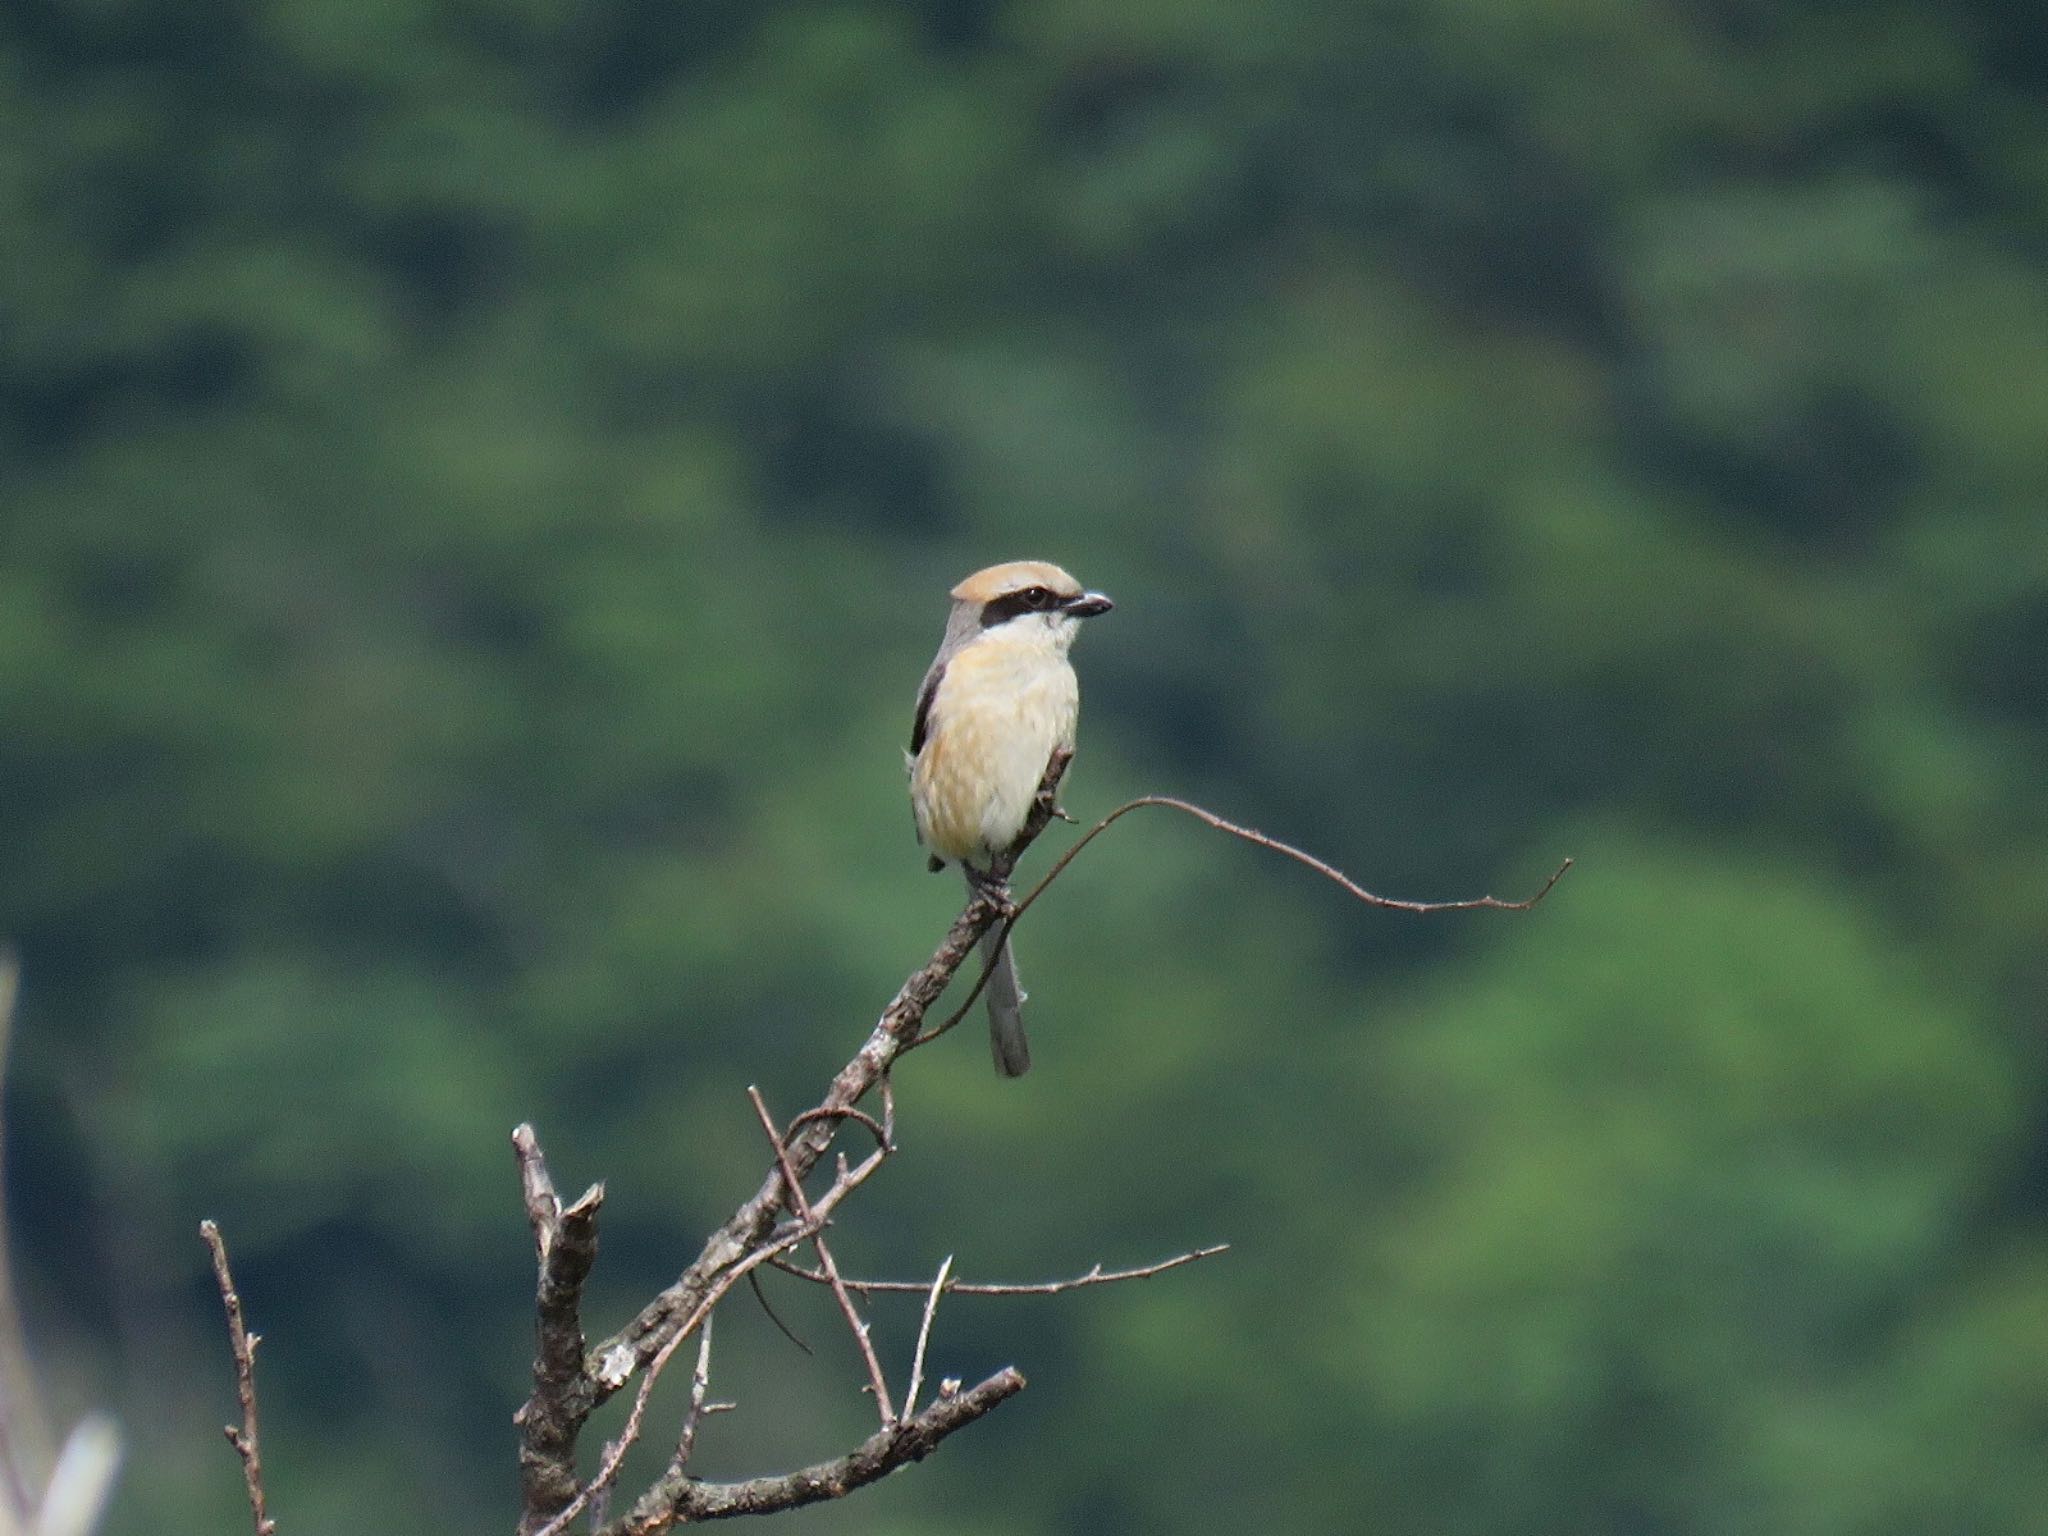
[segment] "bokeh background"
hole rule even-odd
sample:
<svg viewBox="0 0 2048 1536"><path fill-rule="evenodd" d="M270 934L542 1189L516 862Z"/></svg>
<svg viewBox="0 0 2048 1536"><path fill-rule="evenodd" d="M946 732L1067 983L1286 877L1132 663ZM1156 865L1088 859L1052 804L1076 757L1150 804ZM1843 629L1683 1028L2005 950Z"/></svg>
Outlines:
<svg viewBox="0 0 2048 1536"><path fill-rule="evenodd" d="M903 1156L841 1227L841 1258L860 1272L1040 1278L1228 1239L1230 1255L1139 1287L943 1310L932 1368L968 1377L1015 1360L1034 1387L913 1474L787 1524L820 1533L1374 1531L1432 1536L2015 1536L2048 1526L2048 12L2003 0L1271 0L1018 0L781 4L728 0L14 0L0 14L0 921L26 976L7 1106L14 1257L54 1406L112 1408L131 1440L112 1533L237 1529L228 1361L194 1223L221 1219L261 1332L273 1503L291 1536L509 1529L532 1271L505 1134L533 1118L565 1183L611 1185L591 1327L616 1327L761 1172L743 1085L806 1104L958 905L913 847L899 755L951 581L994 558L1051 556L1120 600L1076 652L1086 697L1076 812L1151 790L1192 795L1409 897L1526 892L1567 852L1582 863L1538 912L1415 919L1364 910L1287 864L1168 817L1131 819L1087 855L1020 932L1039 1067L1005 1086L969 1031L902 1071ZM797 1353L744 1297L724 1311L706 1474L770 1471L837 1452L870 1421L849 1343L818 1295L782 1281L773 1296L818 1356ZM881 1318L900 1378L914 1317Z"/></svg>

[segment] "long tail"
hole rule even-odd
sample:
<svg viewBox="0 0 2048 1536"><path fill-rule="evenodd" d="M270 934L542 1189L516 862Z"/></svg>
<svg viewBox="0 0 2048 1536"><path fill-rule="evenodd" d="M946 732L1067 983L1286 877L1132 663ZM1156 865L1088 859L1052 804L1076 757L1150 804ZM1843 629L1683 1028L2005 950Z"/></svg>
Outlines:
<svg viewBox="0 0 2048 1536"><path fill-rule="evenodd" d="M1022 1016L1022 1005L1026 996L1020 985L1010 944L1001 940L1000 925L983 936L982 947L985 962L992 953L993 964L984 994L989 1020L991 1045L996 1070L1000 1075L1012 1078L1022 1076L1030 1068L1030 1056Z"/></svg>

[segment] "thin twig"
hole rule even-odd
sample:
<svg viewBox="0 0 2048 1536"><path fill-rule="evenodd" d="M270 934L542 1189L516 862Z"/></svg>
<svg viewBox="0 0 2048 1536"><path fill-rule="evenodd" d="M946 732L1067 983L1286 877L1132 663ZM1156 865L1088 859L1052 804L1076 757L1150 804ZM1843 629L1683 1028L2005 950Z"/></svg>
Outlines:
<svg viewBox="0 0 2048 1536"><path fill-rule="evenodd" d="M849 1105L829 1107L821 1106L805 1111L793 1120L784 1138L785 1147L801 1127L822 1121L845 1120L857 1123L865 1127L876 1137L878 1144L887 1147L891 1145L891 1137L883 1123L856 1107Z"/></svg>
<svg viewBox="0 0 2048 1536"><path fill-rule="evenodd" d="M924 1412L877 1431L853 1451L841 1457L789 1473L733 1483L705 1483L681 1474L660 1478L621 1520L604 1527L598 1536L653 1536L675 1525L779 1512L845 1496L929 1455L950 1434L981 1417L1025 1387L1025 1378L1013 1367L1006 1367L970 1389L941 1394Z"/></svg>
<svg viewBox="0 0 2048 1536"><path fill-rule="evenodd" d="M237 1393L241 1410L241 1424L224 1426L224 1435L240 1457L256 1536L273 1536L277 1524L269 1516L260 1453L258 1410L253 1360L261 1338L246 1329L241 1300L233 1282L224 1241L216 1223L209 1219L201 1221L200 1232L211 1253L213 1272L226 1315L231 1348L236 1367Z"/></svg>
<svg viewBox="0 0 2048 1536"><path fill-rule="evenodd" d="M929 1288L914 1349L911 1374L904 1404L904 1414L908 1416L915 1414L917 1400L922 1389L928 1342L932 1330L938 1302L945 1289L955 1259L949 1254L942 1263Z"/></svg>
<svg viewBox="0 0 2048 1536"><path fill-rule="evenodd" d="M1000 938L1006 942L1019 920L1086 847L1122 817L1138 809L1155 806L1182 812L1214 829L1278 853L1318 873L1366 905L1415 914L1476 910L1527 911L1541 902L1575 862L1567 856L1531 897L1511 901L1488 895L1467 899L1424 901L1382 896L1361 886L1338 869L1315 856L1260 831L1233 823L1198 805L1170 796L1148 795L1125 802L1104 816L1062 853L1030 892L1007 910ZM938 1025L920 1034L908 1048L924 1045L955 1027L984 991L1001 949L1000 941L988 947L990 956L972 989L957 1009Z"/></svg>
<svg viewBox="0 0 2048 1536"><path fill-rule="evenodd" d="M1335 867L1309 853L1255 829L1235 824L1198 805L1169 796L1151 795L1135 798L1109 813L1064 852L1018 907L1019 913L1028 908L1088 843L1122 816L1151 805L1180 811L1215 829L1280 854L1315 871L1367 905L1417 914L1483 909L1525 911L1540 903L1575 862L1567 856L1532 896L1514 901L1487 895L1474 898L1446 900L1416 900L1379 895L1363 887Z"/></svg>
<svg viewBox="0 0 2048 1536"><path fill-rule="evenodd" d="M699 1351L691 1382L689 1403L678 1439L676 1450L669 1463L668 1476L679 1477L683 1474L692 1455L702 1420L712 1413L728 1410L733 1404L707 1404L710 1359L715 1316L707 1315L699 1331Z"/></svg>
<svg viewBox="0 0 2048 1536"><path fill-rule="evenodd" d="M885 1427L894 1423L897 1418L882 1368L873 1347L869 1326L863 1321L841 1279L820 1224L812 1244L867 1367L881 1422ZM800 1221L813 1224L812 1208L799 1179L790 1164L782 1133L778 1130L757 1087L749 1085L748 1096L768 1138L787 1187L790 1212Z"/></svg>
<svg viewBox="0 0 2048 1536"><path fill-rule="evenodd" d="M760 1282L758 1270L748 1276L749 1288L757 1304L776 1329L790 1342L807 1356L815 1355L814 1351L803 1338L794 1331L770 1302Z"/></svg>
<svg viewBox="0 0 2048 1536"><path fill-rule="evenodd" d="M952 1280L945 1287L946 1294L989 1296L1048 1296L1092 1286L1142 1280L1227 1251L1230 1244L1217 1244L1184 1253L1145 1267L1106 1272L1099 1263L1082 1275L1056 1281L1021 1283L970 1283ZM865 1294L922 1293L929 1291L930 1281L868 1280L849 1278L843 1280L848 1289ZM824 1273L784 1260L776 1260L774 1268L816 1284L829 1283Z"/></svg>
<svg viewBox="0 0 2048 1536"><path fill-rule="evenodd" d="M879 1147L856 1165L847 1166L843 1154L840 1156L834 1184L821 1196L811 1202L812 1213L820 1223L825 1222L840 1203L863 1184L890 1154L889 1150Z"/></svg>

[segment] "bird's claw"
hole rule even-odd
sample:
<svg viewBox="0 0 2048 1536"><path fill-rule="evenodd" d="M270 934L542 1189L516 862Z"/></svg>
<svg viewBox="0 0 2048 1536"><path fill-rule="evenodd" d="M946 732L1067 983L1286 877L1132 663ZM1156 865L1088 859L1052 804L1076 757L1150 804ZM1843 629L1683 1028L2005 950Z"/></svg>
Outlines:
<svg viewBox="0 0 2048 1536"><path fill-rule="evenodd" d="M964 863L962 867L969 885L976 897L991 900L1003 915L1007 916L1013 908L1008 882Z"/></svg>

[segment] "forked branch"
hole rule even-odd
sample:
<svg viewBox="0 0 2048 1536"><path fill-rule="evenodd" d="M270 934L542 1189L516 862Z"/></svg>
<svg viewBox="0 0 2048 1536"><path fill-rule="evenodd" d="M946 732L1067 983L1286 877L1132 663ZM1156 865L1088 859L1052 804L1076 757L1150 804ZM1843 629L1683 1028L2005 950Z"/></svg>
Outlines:
<svg viewBox="0 0 2048 1536"><path fill-rule="evenodd" d="M1016 861L1056 815L1059 791L1072 755L1058 751L1049 762L1030 817L1016 844L994 862L987 884L972 896L928 962L903 983L856 1054L841 1068L820 1104L797 1118L795 1133L786 1139L787 1162L797 1180L806 1177L825 1152L843 1121L857 1117L854 1107L883 1081L889 1068L917 1036L925 1018L986 931L1010 910L1003 889ZM751 1254L773 1226L785 1184L780 1166L771 1168L758 1189L711 1237L678 1279L651 1300L625 1328L591 1349L580 1389L570 1398L570 1407L584 1418L649 1364L701 1306L720 1276Z"/></svg>
<svg viewBox="0 0 2048 1536"><path fill-rule="evenodd" d="M686 1449L624 1519L602 1527L605 1536L655 1532L672 1523L765 1512L839 1496L929 1452L945 1434L979 1416L1024 1386L1015 1371L999 1373L968 1393L945 1392L923 1412L915 1412L935 1311L944 1294L1052 1295L1089 1286L1144 1279L1223 1251L1221 1245L1186 1252L1152 1265L1041 1282L970 1284L953 1279L949 1262L931 1282L859 1281L841 1275L822 1234L833 1209L894 1150L893 1114L887 1086L889 1069L904 1052L945 1032L971 1007L987 982L986 966L958 1010L931 1030L923 1020L985 934L1000 924L1005 935L1087 847L1120 818L1149 805L1170 809L1301 863L1368 905L1415 913L1483 909L1525 911L1545 898L1572 863L1568 858L1530 898L1417 901L1377 895L1313 855L1183 800L1145 796L1113 809L1066 850L1020 903L1010 900L1007 880L1019 856L1060 812L1058 794L1071 754L1057 753L1048 764L1024 832L975 890L930 960L902 985L855 1056L836 1075L825 1097L779 1133L756 1093L753 1107L771 1141L773 1164L759 1188L707 1242L695 1261L625 1329L588 1352L579 1379L562 1379L549 1404L566 1433L553 1446L572 1489L575 1431L596 1407L638 1374L642 1378L625 1430L608 1448L596 1478L538 1519L529 1501L524 1536L557 1536L575 1514L609 1494L626 1450L640 1435L653 1386L684 1339L708 1322L711 1310L736 1281L768 1262L831 1289L861 1352L883 1427L849 1456L796 1473L739 1484L709 1485L688 1478ZM901 1290L925 1293L904 1419L897 1421L879 1359L853 1297ZM865 1128L876 1143L856 1167L841 1156L839 1177L816 1201L805 1195L804 1181L847 1122ZM700 1367L680 1448L694 1441L709 1345L700 1345ZM786 1255L806 1241L819 1253L816 1270L796 1265ZM856 1106L879 1086L885 1106L880 1121ZM786 1207L791 1220L777 1228L777 1212ZM537 1361L535 1404L543 1399Z"/></svg>
<svg viewBox="0 0 2048 1536"><path fill-rule="evenodd" d="M516 1417L521 1430L521 1536L560 1536L586 1512L598 1536L653 1536L673 1525L785 1510L843 1496L930 1454L947 1437L1024 1389L1025 1377L1008 1367L963 1392L955 1379L942 1380L932 1401L920 1408L936 1314L946 1295L1028 1296L1145 1279L1223 1252L1224 1244L1195 1249L1148 1265L1037 1282L961 1282L949 1256L930 1281L852 1280L840 1273L825 1234L835 1212L895 1151L895 1114L888 1073L903 1054L951 1029L987 984L986 967L959 1010L929 1030L924 1021L985 935L1008 931L1092 842L1122 817L1147 805L1167 808L1299 862L1369 905L1416 913L1480 909L1525 911L1543 900L1572 863L1567 858L1532 897L1415 901L1377 896L1317 857L1182 800L1148 795L1113 809L1063 853L1021 902L1012 902L1007 882L1018 858L1055 817L1069 752L1049 760L1024 831L978 883L929 960L908 977L820 1101L780 1129L756 1090L748 1091L770 1148L770 1166L759 1186L706 1241L696 1258L618 1334L586 1346L581 1316L584 1286L596 1256L603 1185L593 1185L571 1205L561 1201L532 1127L521 1125L512 1138L537 1261L533 1392ZM796 1471L730 1483L703 1482L688 1471L698 1433L706 1417L731 1405L708 1402L712 1312L735 1286L769 1264L831 1289L862 1356L881 1427L847 1454ZM620 1518L604 1519L627 1454L644 1434L653 1389L676 1353L694 1335L699 1343L687 1409L669 1466ZM253 1367L257 1338L247 1333L218 1229L203 1223L228 1319L244 1421L226 1430L242 1461L258 1536L274 1536L263 1489ZM855 1296L918 1292L924 1300L900 1415ZM576 1475L577 1441L593 1411L639 1377L626 1422L587 1483ZM858 1132L864 1155L839 1152L831 1184L813 1196L805 1183L848 1125ZM792 1262L790 1253L808 1242L818 1256L815 1270ZM879 1115L859 1106L872 1092L880 1098Z"/></svg>
<svg viewBox="0 0 2048 1536"><path fill-rule="evenodd" d="M582 1420L576 1409L586 1354L580 1313L582 1289L596 1257L598 1214L605 1196L602 1184L594 1184L569 1207L560 1201L532 1126L521 1124L511 1136L537 1256L533 1395L515 1418L521 1431L520 1472L522 1487L521 1536L532 1536L578 1496L574 1448Z"/></svg>
<svg viewBox="0 0 2048 1536"><path fill-rule="evenodd" d="M847 1455L789 1473L730 1483L703 1483L672 1472L650 1487L624 1519L602 1527L597 1536L654 1536L673 1525L779 1512L842 1497L929 1455L950 1434L981 1417L1025 1387L1026 1379L1013 1367L1006 1367L968 1390L944 1393L919 1414L877 1431Z"/></svg>

